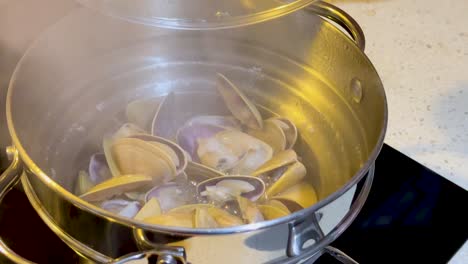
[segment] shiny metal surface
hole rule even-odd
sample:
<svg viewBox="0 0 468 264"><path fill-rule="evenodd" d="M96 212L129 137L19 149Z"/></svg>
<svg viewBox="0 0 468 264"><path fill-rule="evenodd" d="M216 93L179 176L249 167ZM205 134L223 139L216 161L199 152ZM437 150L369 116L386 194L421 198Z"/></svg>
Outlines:
<svg viewBox="0 0 468 264"><path fill-rule="evenodd" d="M303 220L340 199L366 174L381 148L386 127L387 115L385 95L379 78L372 65L355 44L337 29L314 14L300 11L276 20L238 29L203 32L176 32L168 30L143 27L99 16L86 10L79 10L56 25L44 35L30 48L13 75L7 98L7 118L12 139L28 169L26 176L39 203L53 220L55 227L88 248L112 258L139 250L132 231L136 227L146 230L154 243L188 242L183 246L199 252L223 240L255 251L255 247L249 246L249 237L281 232L288 236L288 224ZM301 132L301 154L306 157L308 170L316 174L310 179L322 200L316 205L281 219L221 230L201 230L153 226L118 217L82 201L67 190L72 190L76 173L90 153L96 149L103 134L121 124L121 113L125 104L136 98L162 95L172 90L181 93L208 95L213 91L213 71L228 72L255 101L276 113L287 116L297 124ZM362 84L362 100L355 102L350 85L357 78ZM262 262L283 256L287 245L282 245L276 254L264 254ZM211 238L191 235L219 235Z"/></svg>

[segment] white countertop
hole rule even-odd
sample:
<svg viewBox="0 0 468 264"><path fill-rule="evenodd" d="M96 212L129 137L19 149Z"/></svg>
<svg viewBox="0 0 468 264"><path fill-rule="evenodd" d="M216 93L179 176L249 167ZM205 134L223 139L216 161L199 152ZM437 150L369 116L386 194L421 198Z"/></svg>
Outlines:
<svg viewBox="0 0 468 264"><path fill-rule="evenodd" d="M385 142L459 185L468 190L468 144L468 0L411 0L330 0L335 4L344 9L355 18L364 30L367 41L366 53L377 69L386 89L389 105L389 126ZM0 0L0 48L12 49L11 55L3 58L9 61L17 60L35 35L30 29L40 30L60 16L60 11L47 11L53 15L46 17L42 15L48 8L39 1L17 0ZM74 5L71 0L48 0L56 10L62 10L63 14L72 9ZM450 263L468 263L468 244L465 245ZM22 14L22 19L29 18L37 19L32 23L11 17L15 11ZM0 65L0 73L10 74L13 68ZM15 3L5 15L2 10L8 3ZM26 2L32 6L29 11L23 8ZM4 84L4 76L0 75L0 85Z"/></svg>

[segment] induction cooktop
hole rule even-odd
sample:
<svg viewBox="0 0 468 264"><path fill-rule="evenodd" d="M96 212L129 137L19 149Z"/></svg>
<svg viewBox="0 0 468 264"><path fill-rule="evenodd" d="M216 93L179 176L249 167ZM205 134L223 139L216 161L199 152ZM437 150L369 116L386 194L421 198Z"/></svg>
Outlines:
<svg viewBox="0 0 468 264"><path fill-rule="evenodd" d="M466 206L468 202L468 192L385 144L376 162L375 178L368 198L362 210L352 224L332 245L345 253L360 263L447 263L466 241L468 237ZM79 257L56 236L46 226L32 208L23 192L19 189L13 189L5 198L0 207L0 234L11 248L23 257L38 263L79 263ZM329 255L323 255L316 263L340 263ZM1 256L0 263L5 263Z"/></svg>

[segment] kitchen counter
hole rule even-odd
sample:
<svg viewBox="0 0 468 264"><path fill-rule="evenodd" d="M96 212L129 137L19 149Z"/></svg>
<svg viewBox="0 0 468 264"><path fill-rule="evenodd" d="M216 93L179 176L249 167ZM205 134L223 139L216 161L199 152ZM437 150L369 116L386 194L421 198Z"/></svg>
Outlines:
<svg viewBox="0 0 468 264"><path fill-rule="evenodd" d="M377 69L385 86L389 104L389 126L385 142L467 190L468 189L468 146L468 2L464 0L448 0L444 1L428 0L330 0L335 4L350 13L363 28L367 41L366 53ZM18 0L12 1L0 0L0 71L0 104L3 105L6 84L13 70L14 62L18 60L28 45L41 30L75 7L73 0L46 0L51 4L46 7L41 1ZM451 263L468 263L468 246L466 245L454 258ZM6 128L2 125L0 131L1 146L5 145ZM0 116L0 123L4 124L4 115Z"/></svg>

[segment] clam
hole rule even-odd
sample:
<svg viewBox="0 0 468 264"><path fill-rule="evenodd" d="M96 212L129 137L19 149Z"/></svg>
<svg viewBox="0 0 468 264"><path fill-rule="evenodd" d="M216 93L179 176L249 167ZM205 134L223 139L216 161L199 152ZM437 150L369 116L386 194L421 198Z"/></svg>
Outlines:
<svg viewBox="0 0 468 264"><path fill-rule="evenodd" d="M194 225L194 214L192 213L167 213L165 214L157 215L153 216L143 219L143 221L150 224L161 225L169 226L180 227L192 228Z"/></svg>
<svg viewBox="0 0 468 264"><path fill-rule="evenodd" d="M297 162L298 158L296 152L293 150L288 150L282 151L277 153L268 161L261 166L250 175L254 176L258 176L263 174L267 174L285 166L289 165L293 163Z"/></svg>
<svg viewBox="0 0 468 264"><path fill-rule="evenodd" d="M128 137L139 134L145 133L145 131L141 128L131 123L125 123L112 135L113 139L123 138Z"/></svg>
<svg viewBox="0 0 468 264"><path fill-rule="evenodd" d="M200 196L204 196L211 200L216 201L224 201L229 200L240 195L252 201L256 201L264 194L265 190L265 186L264 182L260 179L256 177L246 176L234 175L232 176L228 176L213 178L206 180L202 182L197 185L197 192Z"/></svg>
<svg viewBox="0 0 468 264"><path fill-rule="evenodd" d="M195 210L194 221L194 227L197 228L215 228L219 227L219 226L214 217L208 212L208 208L202 208L204 207L200 208L196 208Z"/></svg>
<svg viewBox="0 0 468 264"><path fill-rule="evenodd" d="M174 92L170 92L162 101L159 106L154 116L151 127L151 134L172 140L176 134L177 123L176 125L177 119L176 114L178 113L177 108L176 102L176 97Z"/></svg>
<svg viewBox="0 0 468 264"><path fill-rule="evenodd" d="M101 201L123 193L149 185L152 181L151 177L143 175L124 175L126 176L115 177L101 183L93 187L85 193L80 196L83 199L89 202L97 201Z"/></svg>
<svg viewBox="0 0 468 264"><path fill-rule="evenodd" d="M150 199L155 198L158 200L162 212L166 212L174 208L187 204L190 200L190 194L185 191L176 183L170 182L172 183L167 183L163 185L154 187L154 188L147 192L145 199L147 201L152 200Z"/></svg>
<svg viewBox="0 0 468 264"><path fill-rule="evenodd" d="M106 141L104 144L107 149L105 152L108 163L111 171L115 170L118 172L112 172L114 176L117 176L113 173L122 174L139 174L151 176L153 179L153 184L158 185L171 180L177 175L176 168L170 156L162 149L148 142L135 138L120 138L110 143Z"/></svg>
<svg viewBox="0 0 468 264"><path fill-rule="evenodd" d="M158 215L160 215L162 212L161 208L157 199L156 198L152 198L147 202L145 204L134 217L134 219L139 220L143 220L143 219Z"/></svg>
<svg viewBox="0 0 468 264"><path fill-rule="evenodd" d="M90 159L88 173L89 171L89 179L95 184L93 185L98 184L112 177L112 173L111 173L105 156L104 153L96 153L92 155Z"/></svg>
<svg viewBox="0 0 468 264"><path fill-rule="evenodd" d="M264 220L264 218L261 212L257 206L252 202L248 199L241 196L237 196L237 199L236 199L240 209L242 217L246 223L254 223L259 222Z"/></svg>
<svg viewBox="0 0 468 264"><path fill-rule="evenodd" d="M151 131L151 124L157 110L160 104L164 97L156 97L158 98L142 99L135 100L127 104L126 111L126 116L128 121L148 131Z"/></svg>
<svg viewBox="0 0 468 264"><path fill-rule="evenodd" d="M270 119L268 119L272 122L277 124L282 130L286 138L286 149L292 149L295 144L297 140L298 134L297 128L294 123L290 120L284 117L274 117Z"/></svg>
<svg viewBox="0 0 468 264"><path fill-rule="evenodd" d="M301 182L291 187L277 195L272 197L272 199L277 200L283 203L292 212L298 211L311 206L317 202L317 196L315 190L311 184L305 182Z"/></svg>
<svg viewBox="0 0 468 264"><path fill-rule="evenodd" d="M267 188L266 192L266 196L271 197L279 193L280 193L302 181L306 174L306 168L301 162L296 162L291 165L289 165L285 171L280 175L276 181Z"/></svg>
<svg viewBox="0 0 468 264"><path fill-rule="evenodd" d="M281 208L266 204L262 204L264 205L258 205L258 209L259 209L263 216L266 220L270 220L283 217L288 215L289 213L289 211L282 210Z"/></svg>
<svg viewBox="0 0 468 264"><path fill-rule="evenodd" d="M145 201L146 192L139 190L137 191L127 192L123 194L126 196L126 197L132 200L144 203ZM146 189L145 187L144 189Z"/></svg>
<svg viewBox="0 0 468 264"><path fill-rule="evenodd" d="M75 194L81 195L81 194L85 193L95 185L90 179L90 176L84 171L79 171L78 177L77 180L75 187Z"/></svg>
<svg viewBox="0 0 468 264"><path fill-rule="evenodd" d="M247 133L262 141L266 143L272 147L274 153L277 153L286 149L287 140L285 134L279 124L271 119L268 119L263 122L263 129L248 129Z"/></svg>
<svg viewBox="0 0 468 264"><path fill-rule="evenodd" d="M187 169L186 167L185 173L187 174L188 180L196 183L197 184L205 180L218 177L224 176L226 175L221 172L213 169L204 165L198 163L192 162L188 162Z"/></svg>
<svg viewBox="0 0 468 264"><path fill-rule="evenodd" d="M253 103L249 101L242 91L235 86L230 80L220 73L217 73L217 89L224 101L227 107L236 118L243 124L250 128L255 129L261 129L263 126L263 121L261 116L259 112Z"/></svg>
<svg viewBox="0 0 468 264"><path fill-rule="evenodd" d="M227 212L226 211L216 207L210 207L212 208L207 208L208 214L211 215L218 225L220 227L230 227L234 226L243 225L244 223L242 219Z"/></svg>
<svg viewBox="0 0 468 264"><path fill-rule="evenodd" d="M232 130L226 130L216 134L216 135L208 138L198 139L198 145L197 154L202 164L215 169L232 174L250 174L271 158L273 154L272 148L267 144L243 132Z"/></svg>
<svg viewBox="0 0 468 264"><path fill-rule="evenodd" d="M156 147L162 149L170 157L176 168L176 174L182 173L185 169L187 165L188 159L185 151L178 145L171 141L164 138L149 135L145 134L133 135L132 138L135 138L143 140L152 144Z"/></svg>
<svg viewBox="0 0 468 264"><path fill-rule="evenodd" d="M140 206L138 202L133 202L125 200L119 199L115 199L113 200L109 200L102 202L100 206L101 208L125 217L132 218L137 214L140 209Z"/></svg>
<svg viewBox="0 0 468 264"><path fill-rule="evenodd" d="M176 136L176 140L179 145L188 153L193 161L200 162L197 154L198 144L198 140L205 138L210 138L222 131L226 128L209 124L191 123L193 124L186 124L178 129Z"/></svg>
<svg viewBox="0 0 468 264"><path fill-rule="evenodd" d="M200 116L196 116L188 120L188 121L184 124L188 126L197 125L209 125L219 127L225 129L237 130L241 130L242 129L241 125L237 119L231 116L206 115L202 115Z"/></svg>
<svg viewBox="0 0 468 264"><path fill-rule="evenodd" d="M280 201L276 200L269 200L264 203L266 205L275 207L282 211L287 212L285 213L289 214L291 213L288 207Z"/></svg>

